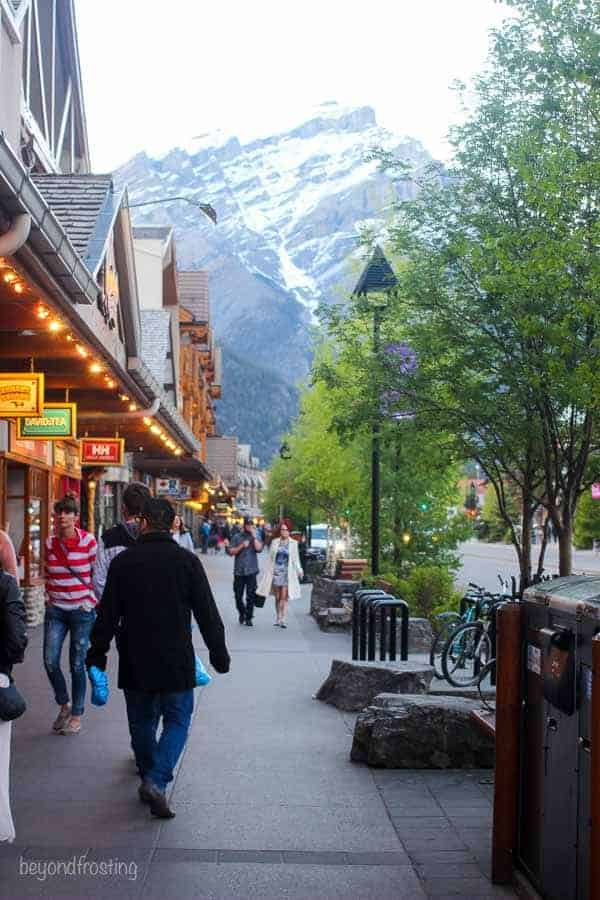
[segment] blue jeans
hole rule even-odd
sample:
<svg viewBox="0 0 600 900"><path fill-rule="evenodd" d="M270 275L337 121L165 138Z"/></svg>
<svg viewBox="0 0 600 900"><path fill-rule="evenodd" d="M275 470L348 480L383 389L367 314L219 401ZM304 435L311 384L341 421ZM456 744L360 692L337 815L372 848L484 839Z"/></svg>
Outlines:
<svg viewBox="0 0 600 900"><path fill-rule="evenodd" d="M90 635L96 616L95 612L81 609L66 610L53 606L48 606L45 614L43 656L45 669L54 691L57 704L62 705L69 703L69 696L65 679L60 664L62 650L66 635L70 632L69 658L72 684L72 715L79 716L83 714L86 688L86 676L85 661L88 648Z"/></svg>
<svg viewBox="0 0 600 900"><path fill-rule="evenodd" d="M193 710L193 690L170 693L155 693L126 689L125 695L129 725L132 743L140 776L152 782L163 792L173 777L173 771L182 752L186 742ZM159 741L156 737L158 722L162 715L162 731Z"/></svg>

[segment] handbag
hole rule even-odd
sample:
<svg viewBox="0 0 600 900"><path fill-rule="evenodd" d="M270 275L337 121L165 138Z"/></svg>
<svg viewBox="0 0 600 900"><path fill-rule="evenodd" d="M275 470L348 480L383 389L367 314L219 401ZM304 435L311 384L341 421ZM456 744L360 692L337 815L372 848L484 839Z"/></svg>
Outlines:
<svg viewBox="0 0 600 900"><path fill-rule="evenodd" d="M25 700L16 687L14 680L10 677L8 686L4 687L0 687L0 720L5 721L11 721L17 719L26 711L27 705Z"/></svg>

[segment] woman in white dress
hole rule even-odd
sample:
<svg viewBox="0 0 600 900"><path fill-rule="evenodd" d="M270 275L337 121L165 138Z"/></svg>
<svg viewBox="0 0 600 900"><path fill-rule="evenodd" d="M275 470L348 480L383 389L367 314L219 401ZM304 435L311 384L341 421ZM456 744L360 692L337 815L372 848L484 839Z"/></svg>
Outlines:
<svg viewBox="0 0 600 900"><path fill-rule="evenodd" d="M275 594L276 618L275 627L287 628L285 621L287 610L288 599L294 600L301 598L300 580L303 576L303 572L300 562L297 542L290 538L288 526L281 523L279 537L274 538L270 545L265 567L260 577L257 593L263 596Z"/></svg>
<svg viewBox="0 0 600 900"><path fill-rule="evenodd" d="M9 557L15 553L8 554L5 541L11 541L2 531L0 542L0 688L9 687L12 665L22 661L27 641L25 609L16 578L7 572L10 567ZM9 779L11 722L0 719L0 842L4 841L13 842L15 833L10 807L9 790Z"/></svg>
<svg viewBox="0 0 600 900"><path fill-rule="evenodd" d="M171 531L173 539L182 547L194 553L194 547L191 534L184 524L180 516L176 515L174 519Z"/></svg>

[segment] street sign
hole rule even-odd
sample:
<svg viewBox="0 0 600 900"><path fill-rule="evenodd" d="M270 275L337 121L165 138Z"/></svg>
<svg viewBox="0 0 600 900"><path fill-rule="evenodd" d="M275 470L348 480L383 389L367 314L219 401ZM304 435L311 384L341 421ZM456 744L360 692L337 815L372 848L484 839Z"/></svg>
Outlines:
<svg viewBox="0 0 600 900"><path fill-rule="evenodd" d="M118 466L123 465L124 451L124 438L84 438L80 440L81 465L91 465Z"/></svg>
<svg viewBox="0 0 600 900"><path fill-rule="evenodd" d="M17 439L59 440L76 438L77 407L75 403L44 403L42 415L33 417L22 417L17 420Z"/></svg>
<svg viewBox="0 0 600 900"><path fill-rule="evenodd" d="M38 416L43 415L44 395L44 373L21 373L0 373L0 418L12 418Z"/></svg>
<svg viewBox="0 0 600 900"><path fill-rule="evenodd" d="M594 483L591 487L592 499L599 500L600 500L600 483Z"/></svg>
<svg viewBox="0 0 600 900"><path fill-rule="evenodd" d="M181 479L177 478L156 478L155 483L155 490L156 496L166 496L164 495L175 497L179 495L181 488Z"/></svg>

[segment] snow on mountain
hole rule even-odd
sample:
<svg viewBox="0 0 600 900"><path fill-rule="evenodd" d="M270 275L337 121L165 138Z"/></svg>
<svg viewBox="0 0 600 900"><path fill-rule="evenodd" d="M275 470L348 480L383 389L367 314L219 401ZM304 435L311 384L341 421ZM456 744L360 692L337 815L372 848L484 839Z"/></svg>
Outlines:
<svg viewBox="0 0 600 900"><path fill-rule="evenodd" d="M228 355L277 372L282 384L291 387L307 374L310 361L310 329L317 304L330 301L352 286L357 271L351 265L360 227L366 223L382 228L395 202L413 195L415 187L379 171L376 162L365 159L374 146L387 149L418 167L431 159L418 141L395 135L377 125L374 111L371 107L346 108L330 101L315 109L310 117L292 130L242 144L237 137L224 133L195 135L186 147L177 147L155 160L140 153L116 172L118 179L128 185L131 202L178 196L212 204L219 216L216 228L190 203L179 202L136 210L135 224L171 224L175 225L179 266L209 269L212 320L224 350L226 382ZM240 433L240 439L258 445L265 460L276 449L278 437L287 427L291 408L279 417L267 408L263 434ZM226 384L218 420L223 431L235 431L239 417L235 409L228 406ZM294 405L296 394L292 387L290 404Z"/></svg>

